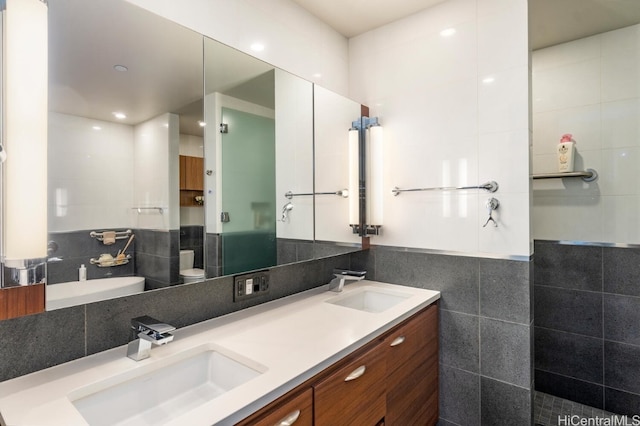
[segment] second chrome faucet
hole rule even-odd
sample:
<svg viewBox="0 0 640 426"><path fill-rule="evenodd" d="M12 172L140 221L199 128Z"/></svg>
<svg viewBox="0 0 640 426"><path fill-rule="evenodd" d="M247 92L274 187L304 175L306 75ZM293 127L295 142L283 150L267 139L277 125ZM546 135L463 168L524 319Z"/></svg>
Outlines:
<svg viewBox="0 0 640 426"><path fill-rule="evenodd" d="M342 292L343 288L346 281L359 281L365 278L366 274L366 271L360 271L344 270L334 269L333 273L334 277L329 284L329 291L338 292Z"/></svg>

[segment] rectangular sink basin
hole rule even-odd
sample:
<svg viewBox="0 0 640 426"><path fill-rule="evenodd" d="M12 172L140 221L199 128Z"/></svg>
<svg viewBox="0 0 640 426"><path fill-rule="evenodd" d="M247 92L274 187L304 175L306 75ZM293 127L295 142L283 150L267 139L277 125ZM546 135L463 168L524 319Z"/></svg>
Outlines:
<svg viewBox="0 0 640 426"><path fill-rule="evenodd" d="M326 301L328 303L349 308L367 312L376 313L382 312L411 297L411 294L384 290L375 288L368 288L366 287L344 295L335 297Z"/></svg>
<svg viewBox="0 0 640 426"><path fill-rule="evenodd" d="M78 390L69 396L74 406L90 425L160 425L185 413L204 403L213 399L258 376L266 371L265 367L246 359L206 347L197 353L173 362L164 359L154 364L128 372L121 377L110 378L107 383L97 383ZM137 375L132 378L130 373Z"/></svg>

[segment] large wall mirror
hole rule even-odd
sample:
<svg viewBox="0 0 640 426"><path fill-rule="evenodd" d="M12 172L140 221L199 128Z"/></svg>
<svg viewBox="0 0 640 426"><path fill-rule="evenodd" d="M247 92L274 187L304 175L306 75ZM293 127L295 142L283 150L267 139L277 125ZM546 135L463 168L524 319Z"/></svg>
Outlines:
<svg viewBox="0 0 640 426"><path fill-rule="evenodd" d="M347 129L359 113L360 105L270 65L123 1L49 0L49 95L48 212L49 251L47 279L47 310L107 298L284 264L360 249L360 240L348 227L348 201L342 195L314 196L319 191L339 191L348 186L348 177L334 171L347 168ZM103 280L89 283L103 296L78 294L72 288L84 274L88 280L107 279L108 288L98 289ZM333 133L314 132L314 122L333 126ZM344 213L342 222L334 219Z"/></svg>

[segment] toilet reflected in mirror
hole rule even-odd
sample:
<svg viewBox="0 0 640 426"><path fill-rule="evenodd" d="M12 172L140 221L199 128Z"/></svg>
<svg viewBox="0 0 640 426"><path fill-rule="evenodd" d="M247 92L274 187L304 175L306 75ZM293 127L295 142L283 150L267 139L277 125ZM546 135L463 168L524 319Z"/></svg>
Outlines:
<svg viewBox="0 0 640 426"><path fill-rule="evenodd" d="M194 250L180 250L179 261L179 272L182 283L190 283L202 281L204 280L204 270L199 268L194 268Z"/></svg>

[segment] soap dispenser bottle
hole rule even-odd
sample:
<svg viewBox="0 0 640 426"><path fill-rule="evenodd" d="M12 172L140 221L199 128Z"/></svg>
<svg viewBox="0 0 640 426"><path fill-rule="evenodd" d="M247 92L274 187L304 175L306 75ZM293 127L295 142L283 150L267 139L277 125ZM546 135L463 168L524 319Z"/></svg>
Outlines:
<svg viewBox="0 0 640 426"><path fill-rule="evenodd" d="M574 171L575 143L573 139L571 134L564 134L561 139L558 145L557 149L558 167L558 171L562 173Z"/></svg>
<svg viewBox="0 0 640 426"><path fill-rule="evenodd" d="M86 281L86 268L84 264L81 264L80 268L79 269L79 281Z"/></svg>

